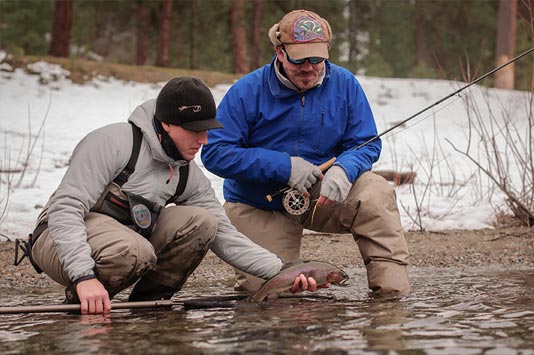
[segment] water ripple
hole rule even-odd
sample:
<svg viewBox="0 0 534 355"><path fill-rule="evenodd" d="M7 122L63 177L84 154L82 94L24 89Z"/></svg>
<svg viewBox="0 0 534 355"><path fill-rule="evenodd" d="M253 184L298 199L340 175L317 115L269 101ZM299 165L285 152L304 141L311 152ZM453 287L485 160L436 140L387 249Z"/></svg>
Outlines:
<svg viewBox="0 0 534 355"><path fill-rule="evenodd" d="M323 290L319 293L334 299L284 298L261 305L240 301L234 308L205 309L185 311L178 306L172 311L128 311L114 312L108 316L79 316L63 314L0 315L0 354L130 354L275 354L461 354L500 354L534 355L534 298L532 294L532 276L534 269L464 268L418 268L411 271L415 294L405 298L375 299L368 298L365 281L361 270L350 270L350 275L357 275L349 287ZM219 294L220 287L193 288L179 297L193 298ZM58 295L32 294L28 303L53 303ZM21 299L11 298L14 304L22 304Z"/></svg>

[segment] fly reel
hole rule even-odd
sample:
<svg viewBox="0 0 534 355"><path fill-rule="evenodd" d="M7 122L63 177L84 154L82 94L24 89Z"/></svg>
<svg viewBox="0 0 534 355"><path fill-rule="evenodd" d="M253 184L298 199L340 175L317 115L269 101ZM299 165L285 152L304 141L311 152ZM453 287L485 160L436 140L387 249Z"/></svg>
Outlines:
<svg viewBox="0 0 534 355"><path fill-rule="evenodd" d="M285 210L289 213L293 215L301 215L305 213L308 209L310 205L310 198L305 196L305 195L297 190L291 189L285 193L282 202L283 206Z"/></svg>
<svg viewBox="0 0 534 355"><path fill-rule="evenodd" d="M266 195L265 198L268 202L272 202L274 197L280 194L284 194L282 201L282 205L287 212L293 215L301 215L305 213L308 209L310 205L310 198L306 196L302 193L297 190L293 189L287 186L272 194ZM332 166L336 159L335 156L326 162L318 166L321 172L325 172L328 168Z"/></svg>

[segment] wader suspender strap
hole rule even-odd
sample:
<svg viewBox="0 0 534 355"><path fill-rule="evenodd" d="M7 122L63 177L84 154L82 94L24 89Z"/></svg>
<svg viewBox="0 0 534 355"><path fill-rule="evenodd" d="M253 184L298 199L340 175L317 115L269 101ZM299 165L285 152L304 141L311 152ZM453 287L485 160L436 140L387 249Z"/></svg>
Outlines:
<svg viewBox="0 0 534 355"><path fill-rule="evenodd" d="M32 257L31 250L34 244L42 233L42 232L48 228L47 220L42 221L28 237L26 241L17 239L15 247L15 258L14 265L20 264L25 257L28 257L33 267L38 273L42 273L42 271L34 261ZM140 128L131 123L133 135L133 147L131 156L125 168L114 180L117 185L122 186L128 179L135 169L135 167L139 154L142 138L142 133ZM19 259L18 253L20 248L23 254Z"/></svg>
<svg viewBox="0 0 534 355"><path fill-rule="evenodd" d="M132 153L130 158L125 168L119 174L113 181L120 187L127 182L132 173L134 172L136 163L139 155L142 140L143 136L140 128L130 122L132 127L133 137L133 142ZM187 181L189 169L189 164L179 167L180 176L175 194L166 202L168 203L174 203L177 198L182 194L185 189Z"/></svg>
<svg viewBox="0 0 534 355"><path fill-rule="evenodd" d="M178 197L182 194L185 189L185 188L187 181L189 170L189 164L182 166L179 169L180 174L178 183L175 194L167 201L167 204L172 203L174 203Z"/></svg>
<svg viewBox="0 0 534 355"><path fill-rule="evenodd" d="M132 173L134 172L136 163L138 158L141 145L142 137L142 133L140 128L130 122L132 128L133 138L133 142L132 153L130 158L125 168L119 174L113 181L120 187L127 182Z"/></svg>
<svg viewBox="0 0 534 355"><path fill-rule="evenodd" d="M33 245L44 230L48 229L48 224L46 220L37 226L33 232L34 233L29 234L27 240L16 239L15 249L14 266L19 265L25 257L28 257L33 267L38 273L42 273L42 271L34 261L31 254L31 250ZM126 166L113 181L120 187L127 182L129 178L135 170L135 166L139 155L142 139L143 137L141 129L132 123L131 123L133 135L133 144L131 156ZM180 176L175 193L167 202L167 204L174 203L179 196L184 192L189 172L189 164L179 167ZM19 258L19 249L23 252Z"/></svg>

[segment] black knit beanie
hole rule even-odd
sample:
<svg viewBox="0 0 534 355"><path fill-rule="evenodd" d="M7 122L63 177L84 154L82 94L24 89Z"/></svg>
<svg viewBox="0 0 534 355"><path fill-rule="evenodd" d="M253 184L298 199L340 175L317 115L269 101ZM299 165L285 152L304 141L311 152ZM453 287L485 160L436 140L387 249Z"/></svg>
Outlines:
<svg viewBox="0 0 534 355"><path fill-rule="evenodd" d="M223 126L216 118L216 107L214 99L210 90L202 80L191 77L178 77L169 81L162 89L157 97L156 104L155 117L162 122L173 125L178 125L185 129L198 132L216 128L222 128Z"/></svg>

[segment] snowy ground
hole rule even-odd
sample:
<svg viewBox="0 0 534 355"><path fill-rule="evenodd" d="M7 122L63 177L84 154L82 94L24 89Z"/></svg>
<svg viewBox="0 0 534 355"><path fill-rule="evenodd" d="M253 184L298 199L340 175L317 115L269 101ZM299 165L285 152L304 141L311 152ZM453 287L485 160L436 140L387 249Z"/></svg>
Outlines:
<svg viewBox="0 0 534 355"><path fill-rule="evenodd" d="M41 74L28 75L21 70L0 72L0 172L0 214L0 234L11 239L24 236L31 231L36 217L65 172L69 157L76 143L92 129L114 122L125 121L136 106L146 100L155 97L164 83L154 85L99 78L85 85L73 84L64 69L45 63L38 63L32 70ZM454 150L447 140L463 151L467 146L469 121L465 106L465 99L478 103L481 117L511 117L520 130L527 122L526 108L531 94L523 92L488 89L474 86L426 112L383 138L384 151L374 170L416 171L417 175L415 184L397 186L397 192L404 229L418 229L413 220L416 216L416 197L421 207L421 223L426 230L477 229L490 227L497 210L507 211L502 194L477 173L476 166ZM401 121L460 88L464 83L445 81L359 77L372 106L380 132ZM230 85L221 85L211 88L217 103L221 100ZM211 180L219 198L222 202L222 180L206 171ZM519 169L512 164L508 169L512 181L519 181ZM29 151L32 151L25 172L5 173L9 170L21 171ZM471 141L470 152L479 157L479 144ZM9 68L0 64L0 70ZM492 102L489 109L485 101Z"/></svg>

